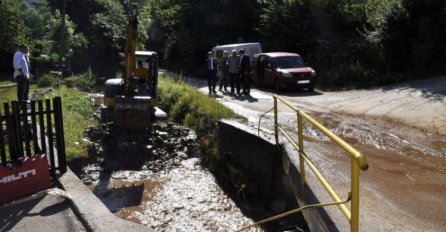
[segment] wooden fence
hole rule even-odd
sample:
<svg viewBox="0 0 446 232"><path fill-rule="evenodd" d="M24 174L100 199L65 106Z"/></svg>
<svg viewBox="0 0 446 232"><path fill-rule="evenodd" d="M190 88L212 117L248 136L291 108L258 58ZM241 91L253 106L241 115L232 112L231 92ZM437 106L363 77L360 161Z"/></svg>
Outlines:
<svg viewBox="0 0 446 232"><path fill-rule="evenodd" d="M54 174L58 171L63 174L66 170L66 161L61 98L57 97L50 99L26 102L21 102L13 101L10 103L3 103L3 109L0 113L0 158L1 164L5 165L9 163L12 163L21 157L30 156L41 154L46 154L49 160L50 173Z"/></svg>

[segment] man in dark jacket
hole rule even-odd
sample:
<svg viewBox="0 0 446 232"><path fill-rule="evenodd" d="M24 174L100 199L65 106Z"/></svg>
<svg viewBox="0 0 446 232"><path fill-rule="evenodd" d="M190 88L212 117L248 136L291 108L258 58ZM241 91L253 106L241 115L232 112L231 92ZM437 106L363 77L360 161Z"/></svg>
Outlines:
<svg viewBox="0 0 446 232"><path fill-rule="evenodd" d="M249 75L251 70L251 63L249 55L245 54L245 51L242 49L241 48L239 52L240 56L240 75L242 83L243 89L242 95L243 94L249 95L250 93L250 79Z"/></svg>
<svg viewBox="0 0 446 232"><path fill-rule="evenodd" d="M216 85L217 77L216 77L218 65L217 67L217 59L213 57L213 53L212 52L208 52L208 57L206 60L207 80L207 82L209 90L209 94L213 94L212 93L216 94L216 89L215 91Z"/></svg>

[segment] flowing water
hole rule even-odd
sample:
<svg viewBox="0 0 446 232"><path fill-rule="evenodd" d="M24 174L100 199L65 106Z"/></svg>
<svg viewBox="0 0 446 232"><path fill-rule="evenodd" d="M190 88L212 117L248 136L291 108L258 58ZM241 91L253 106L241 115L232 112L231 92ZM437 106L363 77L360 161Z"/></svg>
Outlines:
<svg viewBox="0 0 446 232"><path fill-rule="evenodd" d="M198 158L188 158L181 161L177 166L166 172L154 173L148 170L138 171L118 171L114 172L103 194L96 194L112 212L121 217L142 224L160 231L233 231L255 222L245 216L237 206L218 185L213 175L202 167ZM246 231L263 231L260 227ZM99 183L91 185L92 190Z"/></svg>

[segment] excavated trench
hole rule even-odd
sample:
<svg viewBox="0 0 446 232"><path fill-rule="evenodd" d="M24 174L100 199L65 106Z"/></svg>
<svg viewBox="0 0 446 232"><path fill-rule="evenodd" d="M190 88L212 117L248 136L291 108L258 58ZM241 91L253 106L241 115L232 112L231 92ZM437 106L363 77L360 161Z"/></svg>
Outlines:
<svg viewBox="0 0 446 232"><path fill-rule="evenodd" d="M195 131L172 123L160 122L154 125L152 131L143 130L130 132L117 129L110 125L103 124L96 127L91 127L86 130L84 141L89 144L89 158L80 162L73 162L73 170L90 190L116 215L122 218L151 227L159 231L235 231L256 221L298 206L288 203L294 200L263 199L255 197L237 195L237 189L221 181L216 170L216 176L200 160L201 154L197 144ZM298 232L302 228L306 229L306 225L301 216L291 216L283 220L260 227L254 227L245 231L279 231L291 228Z"/></svg>

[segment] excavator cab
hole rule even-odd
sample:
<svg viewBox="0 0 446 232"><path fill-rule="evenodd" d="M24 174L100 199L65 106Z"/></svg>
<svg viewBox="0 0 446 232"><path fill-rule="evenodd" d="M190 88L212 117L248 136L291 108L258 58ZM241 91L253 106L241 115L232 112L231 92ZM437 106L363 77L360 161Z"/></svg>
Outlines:
<svg viewBox="0 0 446 232"><path fill-rule="evenodd" d="M104 89L104 103L101 109L101 117L103 122L113 122L117 127L125 129L142 129L150 127L155 117L157 93L158 67L158 58L156 52L146 51L135 51L135 61L137 65L132 75L126 82L122 78L109 79L105 82Z"/></svg>
<svg viewBox="0 0 446 232"><path fill-rule="evenodd" d="M127 35L124 58L124 74L123 78L108 79L104 85L104 103L101 107L101 120L104 122L113 122L118 127L124 129L141 129L150 128L155 117L157 93L158 69L158 57L156 52L150 51L136 51L137 29L138 20L137 17L137 7L134 3L132 13L129 17L129 21L127 29Z"/></svg>

